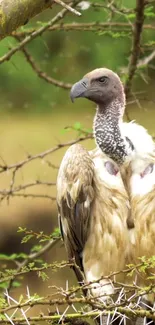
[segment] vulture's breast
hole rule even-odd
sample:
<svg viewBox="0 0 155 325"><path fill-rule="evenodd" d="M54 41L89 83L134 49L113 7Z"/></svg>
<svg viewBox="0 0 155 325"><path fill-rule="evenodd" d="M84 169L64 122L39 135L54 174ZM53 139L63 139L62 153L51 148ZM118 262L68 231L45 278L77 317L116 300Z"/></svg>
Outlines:
<svg viewBox="0 0 155 325"><path fill-rule="evenodd" d="M90 218L90 229L89 234L83 253L83 263L87 281L98 279L103 275L108 275L113 272L121 270L125 268L126 260L126 256L128 252L128 244L129 242L128 237L127 220L129 205L128 196L124 186L119 168L114 162L102 154L97 154L93 157L95 173L94 179L95 195ZM103 290L110 292L111 289L108 284L108 287L103 286Z"/></svg>

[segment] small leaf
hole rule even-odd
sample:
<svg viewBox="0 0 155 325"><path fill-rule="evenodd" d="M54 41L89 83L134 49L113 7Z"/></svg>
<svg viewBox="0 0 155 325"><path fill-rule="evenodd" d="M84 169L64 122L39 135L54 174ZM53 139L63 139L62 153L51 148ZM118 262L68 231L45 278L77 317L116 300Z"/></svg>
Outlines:
<svg viewBox="0 0 155 325"><path fill-rule="evenodd" d="M22 243L27 243L30 239L34 237L34 235L30 234L25 236L24 236L21 242Z"/></svg>
<svg viewBox="0 0 155 325"><path fill-rule="evenodd" d="M80 129L81 131L82 126L80 122L76 122L74 125L74 129L79 131Z"/></svg>

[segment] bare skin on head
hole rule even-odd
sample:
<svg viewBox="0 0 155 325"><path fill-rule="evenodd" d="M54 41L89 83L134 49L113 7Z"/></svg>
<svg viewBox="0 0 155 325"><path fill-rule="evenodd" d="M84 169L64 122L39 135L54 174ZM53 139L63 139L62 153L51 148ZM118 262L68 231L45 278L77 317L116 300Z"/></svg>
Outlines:
<svg viewBox="0 0 155 325"><path fill-rule="evenodd" d="M120 79L117 74L110 70L105 68L99 68L101 69L96 69L87 74L78 82L74 84L71 90L70 94L72 101L76 98L82 97L90 100L97 104L97 110L96 115L94 121L94 133L97 144L103 152L119 164L121 164L125 161L126 157L130 155L134 149L131 142L121 134L120 127L120 122L122 122L125 106L125 95L124 91L123 86Z"/></svg>

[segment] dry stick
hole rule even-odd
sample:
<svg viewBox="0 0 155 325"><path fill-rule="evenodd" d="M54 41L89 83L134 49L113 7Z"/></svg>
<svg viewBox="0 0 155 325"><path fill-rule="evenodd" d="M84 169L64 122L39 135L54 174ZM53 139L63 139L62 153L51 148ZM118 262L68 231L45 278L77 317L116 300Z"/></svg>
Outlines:
<svg viewBox="0 0 155 325"><path fill-rule="evenodd" d="M38 197L37 194L33 194L27 193L29 194L22 193L18 194L17 192L22 191L28 188L39 185L54 186L57 184L54 182L44 182L37 180L26 184L17 186L18 187L13 187L8 189L0 190L0 195L1 195L4 197L0 199L0 201L6 197L8 198L10 196L21 196L30 197L35 196L33 197ZM44 197L52 199L50 200L55 200L55 198L50 196L46 195L39 194L39 197Z"/></svg>
<svg viewBox="0 0 155 325"><path fill-rule="evenodd" d="M58 21L62 19L68 13L68 9L64 9L61 11L53 18L43 26L37 30L33 32L29 35L19 44L10 50L10 51L0 58L0 64L1 64L5 61L11 60L10 59L16 52L20 50L26 45L30 42L37 37L42 35L48 28L52 26ZM73 3L69 4L75 6L81 0L78 0Z"/></svg>
<svg viewBox="0 0 155 325"><path fill-rule="evenodd" d="M56 184L53 182L42 182L38 180L27 184L14 187L14 179L16 172L26 164L33 160L38 159L42 159L47 155L52 153L60 149L61 148L72 145L85 140L93 138L92 134L91 134L84 137L77 138L76 140L71 141L61 144L59 144L55 147L38 154L33 156L29 155L26 159L15 164L9 166L5 165L0 165L0 173L6 172L8 170L13 170L13 174L10 188L8 189L0 190L0 196L1 194L0 202L1 202L5 199L9 200L12 197L34 198L40 198L51 199L49 200L54 201L57 199L47 194L43 194L25 193L18 193L18 192L26 189L33 186L38 185L44 185L51 186Z"/></svg>
<svg viewBox="0 0 155 325"><path fill-rule="evenodd" d="M134 75L136 71L138 61L140 53L140 46L142 30L143 28L144 18L145 0L136 0L136 9L135 7L136 16L134 25L133 36L132 47L130 59L128 69L128 77L125 86L125 91L127 97L130 91Z"/></svg>
<svg viewBox="0 0 155 325"><path fill-rule="evenodd" d="M31 187L39 185L54 186L56 185L56 182L48 182L37 180L36 181L22 185L21 185L17 187L13 188L13 192L15 192L23 190L28 188ZM7 190L6 191L7 193Z"/></svg>
<svg viewBox="0 0 155 325"><path fill-rule="evenodd" d="M1 196L0 201L1 203L4 199L8 199L7 200L11 198L12 197L16 197L31 198L35 198L35 199L37 198L48 199L52 201L55 201L56 199L56 197L53 197L49 195L45 194L41 194L27 193L17 193L11 192L6 194L5 191L0 191L0 193L2 197Z"/></svg>
<svg viewBox="0 0 155 325"><path fill-rule="evenodd" d="M39 77L45 80L45 81L58 87L60 87L64 89L70 89L72 85L73 84L67 83L65 83L61 81L55 79L51 77L41 70L40 67L38 67L34 60L34 59L30 54L28 50L25 47L21 49L23 53L26 58L27 62L31 65L32 69L37 73L38 77ZM14 37L19 41L21 41L21 37L17 36Z"/></svg>

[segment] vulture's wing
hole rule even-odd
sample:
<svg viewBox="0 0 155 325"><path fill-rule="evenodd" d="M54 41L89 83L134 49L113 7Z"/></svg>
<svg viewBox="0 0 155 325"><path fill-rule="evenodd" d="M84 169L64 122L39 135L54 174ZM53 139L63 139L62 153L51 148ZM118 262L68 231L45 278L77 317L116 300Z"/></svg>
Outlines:
<svg viewBox="0 0 155 325"><path fill-rule="evenodd" d="M83 148L80 144L76 144L71 146L67 151L63 159L60 167L58 176L57 181L57 198L59 217L59 222L60 228L65 245L68 255L69 260L75 259L76 265L74 268L77 278L79 282L83 281L82 252L88 235L91 204L94 198L93 183L94 167L93 162L87 150Z"/></svg>

